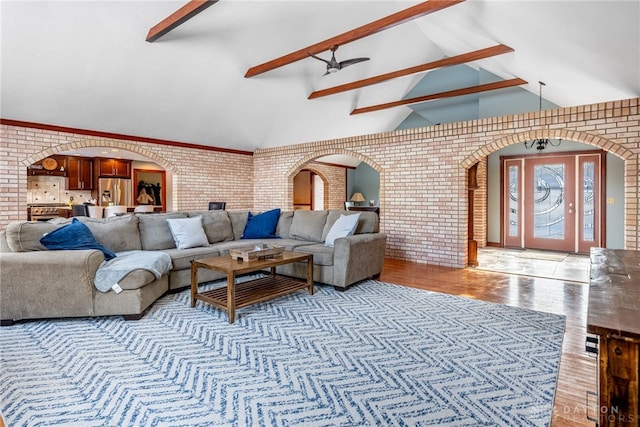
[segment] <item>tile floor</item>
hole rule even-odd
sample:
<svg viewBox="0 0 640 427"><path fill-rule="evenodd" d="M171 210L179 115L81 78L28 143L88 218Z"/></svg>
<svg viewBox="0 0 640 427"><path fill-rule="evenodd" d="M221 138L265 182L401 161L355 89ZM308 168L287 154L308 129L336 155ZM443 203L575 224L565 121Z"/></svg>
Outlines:
<svg viewBox="0 0 640 427"><path fill-rule="evenodd" d="M550 278L559 280L588 283L589 278L589 256L568 253L547 251L492 248L478 248L478 258L479 266L474 268L481 270L500 272L528 276Z"/></svg>

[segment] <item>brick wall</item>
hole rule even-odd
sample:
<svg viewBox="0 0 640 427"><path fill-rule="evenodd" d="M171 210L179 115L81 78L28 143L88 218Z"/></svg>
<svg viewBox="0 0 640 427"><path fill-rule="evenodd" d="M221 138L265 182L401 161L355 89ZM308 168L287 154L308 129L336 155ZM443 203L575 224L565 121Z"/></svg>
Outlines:
<svg viewBox="0 0 640 427"><path fill-rule="evenodd" d="M188 148L177 146L95 137L84 135L16 126L0 125L0 230L4 229L9 222L26 218L27 199L26 166L58 152L89 147L107 147L134 152L145 156L166 170L167 188L172 192L166 195L171 202L169 210L207 209L209 200L226 200L228 209L250 209L253 204L253 160L251 155Z"/></svg>
<svg viewBox="0 0 640 427"><path fill-rule="evenodd" d="M484 218L475 224L475 236L481 245L486 244L487 191L486 176L486 156L504 147L537 138L563 138L602 148L625 160L625 248L638 250L638 153L640 149L640 98L483 119L412 129L258 150L254 156L254 168L260 175L269 177L269 182L255 189L255 209L266 209L270 203L286 205L292 194L292 178L307 162L326 154L349 154L364 161L380 173L381 230L388 234L387 256L424 263L461 267L467 264L467 168L480 161L478 179L480 187L474 200L476 218Z"/></svg>
<svg viewBox="0 0 640 427"><path fill-rule="evenodd" d="M143 154L169 171L173 181L173 209L196 209L205 206L208 200L226 200L230 209L253 209L257 211L275 208L292 209L293 178L300 169L309 168L320 174L328 185L326 204L328 208L340 207L344 198L344 181L334 185L334 170L308 164L313 160L328 154L347 154L366 162L380 174L381 230L388 234L387 256L419 262L456 267L465 267L467 256L467 168L480 161L479 174L480 189L475 200L477 218L486 217L486 156L504 147L537 138L561 138L599 147L625 160L625 248L639 250L638 209L638 154L640 150L640 98L447 124L259 150L251 156L145 143L139 143L9 126L2 126L0 153L0 230L10 221L26 218L26 166L59 151L86 146L112 146ZM486 241L486 222L475 225L476 240Z"/></svg>

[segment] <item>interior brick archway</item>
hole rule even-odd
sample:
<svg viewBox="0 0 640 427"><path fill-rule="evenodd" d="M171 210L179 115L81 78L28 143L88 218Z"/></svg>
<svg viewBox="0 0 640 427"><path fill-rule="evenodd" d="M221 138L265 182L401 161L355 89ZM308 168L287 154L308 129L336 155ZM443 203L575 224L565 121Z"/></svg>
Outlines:
<svg viewBox="0 0 640 427"><path fill-rule="evenodd" d="M380 190L379 194L380 200L379 202L382 207L384 202L383 175L383 168L374 161L366 156L353 151L342 149L328 149L313 152L300 159L295 163L291 167L287 173L287 194L291 195L289 200L293 200L293 179L298 172L303 169L310 169L319 174L324 181L328 191L325 191L325 208L330 209L344 209L343 203L346 199L346 177L335 175L335 170L332 171L320 164L311 164L312 161L321 157L331 155L343 155L358 159L370 166L380 175ZM331 178L327 177L331 174Z"/></svg>
<svg viewBox="0 0 640 427"><path fill-rule="evenodd" d="M81 141L62 144L49 148L33 154L29 157L22 160L21 164L25 167L52 155L71 150L77 150L85 148L114 148L135 153L145 157L151 161L158 164L167 171L174 173L178 173L178 168L173 164L161 156L143 148L139 145L134 143L123 141L114 140L107 142L97 139L82 139Z"/></svg>
<svg viewBox="0 0 640 427"><path fill-rule="evenodd" d="M636 212L634 201L638 199L638 180L633 178L638 176L637 162L636 157L632 151L608 138L595 134L567 129L541 129L535 131L529 130L514 134L505 135L474 151L460 162L460 168L466 173L475 163L479 163L478 174L478 188L474 194L474 235L480 247L486 246L488 217L487 204L487 167L486 162L489 155L503 148L535 139L545 138L569 140L600 148L604 151L615 155L623 160L625 167L625 224L628 218L635 218ZM625 248L633 248L637 247L637 236L625 232Z"/></svg>

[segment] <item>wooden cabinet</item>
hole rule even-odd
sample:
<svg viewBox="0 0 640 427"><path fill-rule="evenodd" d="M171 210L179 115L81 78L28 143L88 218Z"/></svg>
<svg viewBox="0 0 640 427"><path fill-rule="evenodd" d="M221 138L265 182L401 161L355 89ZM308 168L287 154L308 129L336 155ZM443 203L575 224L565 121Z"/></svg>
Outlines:
<svg viewBox="0 0 640 427"><path fill-rule="evenodd" d="M373 212L379 215L380 211L380 207L362 206L351 206L346 210L353 211L368 211Z"/></svg>
<svg viewBox="0 0 640 427"><path fill-rule="evenodd" d="M614 250L599 248L592 248L587 323L587 332L598 336L598 406L592 419L600 426L638 426L640 410L638 397L640 393L639 379L640 327L640 252L627 250Z"/></svg>
<svg viewBox="0 0 640 427"><path fill-rule="evenodd" d="M72 190L93 190L94 188L93 159L89 158L73 157L67 157L67 166L68 182L67 189Z"/></svg>
<svg viewBox="0 0 640 427"><path fill-rule="evenodd" d="M116 159L96 158L97 173L98 177L108 177L131 178L131 160Z"/></svg>

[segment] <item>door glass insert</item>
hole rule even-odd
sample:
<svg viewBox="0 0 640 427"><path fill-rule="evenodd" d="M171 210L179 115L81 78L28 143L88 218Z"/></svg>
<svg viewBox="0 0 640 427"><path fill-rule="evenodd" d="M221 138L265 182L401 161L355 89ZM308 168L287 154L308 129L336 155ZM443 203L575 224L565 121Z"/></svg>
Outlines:
<svg viewBox="0 0 640 427"><path fill-rule="evenodd" d="M582 239L585 241L594 241L595 237L594 233L595 227L595 205L594 203L595 199L594 186L595 178L594 174L595 168L594 162L585 162L583 165L583 213L582 211L583 219L583 234Z"/></svg>
<svg viewBox="0 0 640 427"><path fill-rule="evenodd" d="M534 166L533 192L534 210L534 228L533 232L535 238L542 238L563 240L565 232L565 205L564 201L565 179L565 171L564 164L554 164L538 165Z"/></svg>
<svg viewBox="0 0 640 427"><path fill-rule="evenodd" d="M519 235L519 211L518 206L519 179L518 181L519 173L519 167L514 165L509 167L509 212L508 210L509 220L508 235L516 237Z"/></svg>

